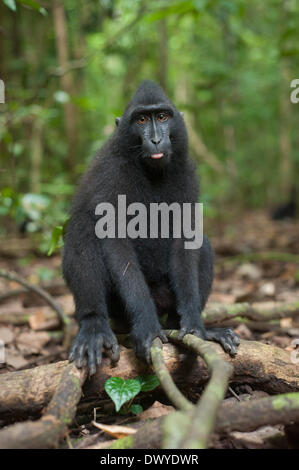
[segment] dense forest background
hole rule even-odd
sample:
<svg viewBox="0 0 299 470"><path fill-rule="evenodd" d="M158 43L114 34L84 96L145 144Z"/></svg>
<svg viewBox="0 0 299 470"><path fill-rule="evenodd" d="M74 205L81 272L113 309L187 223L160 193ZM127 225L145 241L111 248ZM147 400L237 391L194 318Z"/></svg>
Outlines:
<svg viewBox="0 0 299 470"><path fill-rule="evenodd" d="M5 104L0 104L0 197L1 235L5 236L13 230L41 233L42 239L39 243L42 251L47 252L54 227L64 225L74 186L95 152L113 131L115 118L120 114L141 79L150 78L160 83L185 116L189 133L191 155L197 163L202 182L202 198L207 218L226 218L235 210L266 208L287 200L299 177L299 105L290 101L291 81L299 77L299 4L294 0L245 1L209 0L152 0L68 0L62 1L0 0L0 77L5 83Z"/></svg>

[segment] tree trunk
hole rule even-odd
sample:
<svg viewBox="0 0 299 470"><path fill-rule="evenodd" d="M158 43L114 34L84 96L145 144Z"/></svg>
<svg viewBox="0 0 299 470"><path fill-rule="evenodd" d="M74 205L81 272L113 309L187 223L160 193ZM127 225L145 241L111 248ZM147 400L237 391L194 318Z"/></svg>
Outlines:
<svg viewBox="0 0 299 470"><path fill-rule="evenodd" d="M234 368L232 383L250 384L270 393L299 392L299 374L298 365L291 362L290 353L280 348L253 341L246 341L242 340L237 354L233 359L227 355L218 344L210 343L221 358L230 363ZM49 403L60 381L61 375L67 366L69 361L63 361L52 364L40 366L22 371L0 374L0 418L9 422L23 417L36 416ZM167 367L175 382L184 392L200 393L202 384L206 383L209 377L209 373L205 363L202 359L187 352L183 354L183 350L168 343L163 346L163 354ZM105 381L109 378L117 376L126 379L132 379L140 375L152 373L151 368L137 360L133 351L122 347L121 351L120 360L116 366L112 368L109 360L105 358L102 365L97 371L95 375L86 382L84 389L84 398L95 397L100 400L107 397L104 388Z"/></svg>
<svg viewBox="0 0 299 470"><path fill-rule="evenodd" d="M281 73L280 110L280 135L279 139L280 147L280 164L281 198L285 199L288 198L291 192L293 168L291 142L291 137L290 133L291 127L291 113L290 90L291 77L289 67L289 58L282 56L280 65ZM290 14L288 11L288 0L284 0L281 4L282 12L282 27L281 34L282 36L288 26L288 18ZM282 47L281 52L284 53L284 46L282 39Z"/></svg>
<svg viewBox="0 0 299 470"><path fill-rule="evenodd" d="M60 75L61 86L62 90L66 92L69 96L69 100L64 105L64 118L67 142L68 146L67 158L66 162L69 170L73 173L76 161L77 137L76 115L76 111L71 100L74 88L71 74L67 70L67 68L69 63L67 37L67 28L64 7L62 3L58 0L53 1L53 15L56 45L61 76Z"/></svg>
<svg viewBox="0 0 299 470"><path fill-rule="evenodd" d="M164 18L158 22L157 26L158 30L159 42L159 64L157 72L157 77L158 81L163 89L167 92L167 83L168 49L167 23L165 18Z"/></svg>
<svg viewBox="0 0 299 470"><path fill-rule="evenodd" d="M31 152L30 156L31 160L31 179L30 177L31 192L36 193L40 193L40 179L42 156L42 125L40 119L35 115L32 125L31 144Z"/></svg>

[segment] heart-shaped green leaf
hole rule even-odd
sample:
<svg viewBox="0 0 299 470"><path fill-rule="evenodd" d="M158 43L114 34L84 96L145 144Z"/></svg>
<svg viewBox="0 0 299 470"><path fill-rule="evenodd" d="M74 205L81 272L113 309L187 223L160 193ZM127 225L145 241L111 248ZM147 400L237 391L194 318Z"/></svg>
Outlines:
<svg viewBox="0 0 299 470"><path fill-rule="evenodd" d="M122 378L118 377L114 377L109 379L105 383L105 391L113 401L115 405L116 411L119 411L123 404L130 400L138 394L141 390L141 385L139 381L134 379L123 380Z"/></svg>
<svg viewBox="0 0 299 470"><path fill-rule="evenodd" d="M137 378L137 379L140 383L141 387L141 391L142 391L146 392L151 391L156 388L160 384L159 380L156 375L143 375L138 377Z"/></svg>
<svg viewBox="0 0 299 470"><path fill-rule="evenodd" d="M137 415L139 414L143 411L143 407L141 405L137 404L134 404L130 406L129 411L134 414Z"/></svg>

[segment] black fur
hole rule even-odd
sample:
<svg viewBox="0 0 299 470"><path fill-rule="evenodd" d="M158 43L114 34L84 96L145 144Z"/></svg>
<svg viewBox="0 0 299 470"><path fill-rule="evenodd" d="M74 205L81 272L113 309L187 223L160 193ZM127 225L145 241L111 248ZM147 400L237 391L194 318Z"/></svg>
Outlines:
<svg viewBox="0 0 299 470"><path fill-rule="evenodd" d="M221 343L226 351L235 354L239 338L229 329L205 330L201 320L201 314L210 292L213 276L213 256L211 247L207 237L200 249L184 250L183 239L162 238L154 239L98 239L95 234L95 206L101 202L109 202L116 206L119 193L127 196L127 203L142 202L147 206L152 202L181 203L198 201L198 187L194 166L188 156L187 132L182 116L160 88L150 81L145 81L140 86L119 120L115 132L99 151L82 179L74 199L67 229L63 259L63 274L74 296L80 331L72 346L70 357L80 367L87 361L91 374L101 362L102 346L106 349L114 361L120 356L116 338L109 325L109 317L125 317L130 324L132 339L137 356L150 362L150 347L152 340L156 337L166 340L158 318L160 314L168 312L169 326L181 329L181 336L189 332L208 339L213 339ZM144 131L136 125L135 114L156 107L167 109L169 119L160 126L165 135L162 151L158 144L152 148L165 153L162 159L155 161L151 158L149 149L153 141L144 141Z"/></svg>

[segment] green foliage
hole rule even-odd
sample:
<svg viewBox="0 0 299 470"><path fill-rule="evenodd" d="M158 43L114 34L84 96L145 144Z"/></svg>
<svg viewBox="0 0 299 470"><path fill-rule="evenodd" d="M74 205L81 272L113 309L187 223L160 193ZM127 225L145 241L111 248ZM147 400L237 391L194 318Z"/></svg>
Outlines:
<svg viewBox="0 0 299 470"><path fill-rule="evenodd" d="M16 11L16 5L15 0L2 0L5 5L13 11Z"/></svg>
<svg viewBox="0 0 299 470"><path fill-rule="evenodd" d="M135 379L131 379L125 380L119 377L113 377L106 380L105 385L105 390L114 403L117 412L121 412L122 414L126 414L129 412L136 414L142 412L142 406L137 404L131 405L132 401L137 394L141 391L146 392L151 391L156 388L159 384L158 378L154 375L147 375L141 376Z"/></svg>
<svg viewBox="0 0 299 470"><path fill-rule="evenodd" d="M63 230L63 226L57 226L53 229L48 252L48 256L52 255L54 251L62 246L62 240Z"/></svg>
<svg viewBox="0 0 299 470"><path fill-rule="evenodd" d="M74 186L97 150L114 130L115 117L121 114L128 100L141 80L147 77L162 82L171 98L190 119L195 133L220 163L224 171L216 171L190 138L190 153L195 160L202 178L202 195L206 209L205 216L218 217L221 204L230 203L250 207L258 207L275 202L281 195L277 189L282 161L281 134L283 127L288 129L293 182L298 181L298 105L290 104L287 117L282 114L281 97L290 95L290 81L298 76L299 54L297 35L299 24L299 3L294 1L282 2L271 0L267 3L223 0L154 0L149 3L143 0L83 1L68 0L64 2L70 70L65 74L60 70L50 1L47 16L39 0L0 0L5 28L1 43L3 68L6 72L5 88L7 99L0 107L0 156L1 188L11 188L11 195L1 196L0 216L18 225L26 215L21 198L27 194L40 194L50 200L47 208L31 227L35 234L42 232L41 245L44 251L55 248L59 233L52 234L53 228L64 224ZM76 123L75 145L69 158L65 110L70 103ZM62 76L72 78L72 92L64 89ZM11 229L11 224L1 223L1 234Z"/></svg>
<svg viewBox="0 0 299 470"><path fill-rule="evenodd" d="M53 280L55 278L55 274L56 274L54 270L44 267L39 267L36 273L38 276L38 277L42 282L49 281Z"/></svg>
<svg viewBox="0 0 299 470"><path fill-rule="evenodd" d="M136 415L140 414L143 410L142 406L138 404L134 404L130 406L129 410L132 414Z"/></svg>
<svg viewBox="0 0 299 470"><path fill-rule="evenodd" d="M63 243L62 237L67 220L67 201L60 197L57 200L57 195L52 194L52 190L59 188L62 195L68 194L73 191L73 186L58 183L55 185L45 185L45 194L21 193L17 193L10 187L3 188L0 192L0 218L6 221L1 227L3 236L6 230L11 224L7 222L13 222L19 230L24 227L26 235L35 234L35 239L41 252L50 254L62 247ZM61 225L54 225L58 222Z"/></svg>
<svg viewBox="0 0 299 470"><path fill-rule="evenodd" d="M113 401L117 412L121 409L122 405L130 400L136 396L141 390L141 386L139 381L132 379L124 380L119 377L114 377L109 379L105 383L105 391Z"/></svg>
<svg viewBox="0 0 299 470"><path fill-rule="evenodd" d="M47 13L46 9L41 6L37 1L31 0L17 0L17 2L25 6L32 8L32 9L37 11L43 15L47 15Z"/></svg>
<svg viewBox="0 0 299 470"><path fill-rule="evenodd" d="M140 383L141 387L141 391L146 392L151 391L156 388L159 384L160 383L159 380L156 375L143 375L136 378Z"/></svg>
<svg viewBox="0 0 299 470"><path fill-rule="evenodd" d="M39 3L33 0L2 0L5 5L10 9L15 12L17 8L16 2L22 5L30 8L37 11L43 15L47 15L47 13L46 9L42 7Z"/></svg>

